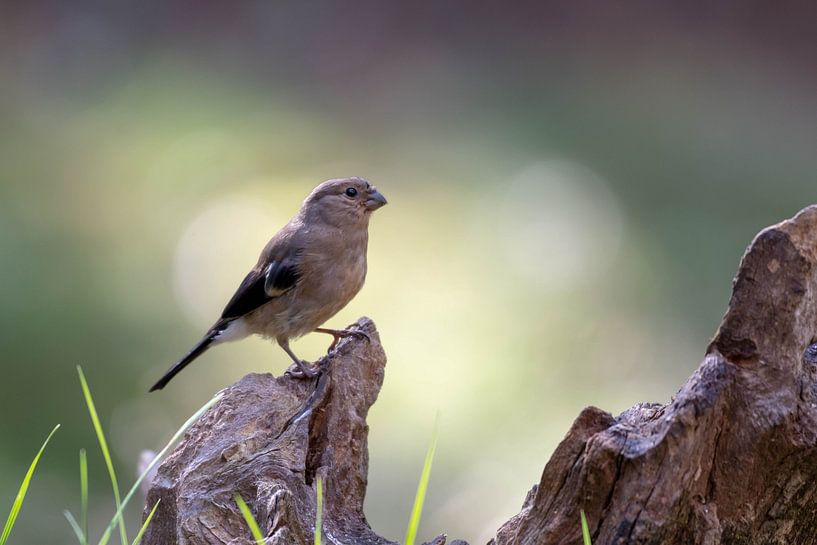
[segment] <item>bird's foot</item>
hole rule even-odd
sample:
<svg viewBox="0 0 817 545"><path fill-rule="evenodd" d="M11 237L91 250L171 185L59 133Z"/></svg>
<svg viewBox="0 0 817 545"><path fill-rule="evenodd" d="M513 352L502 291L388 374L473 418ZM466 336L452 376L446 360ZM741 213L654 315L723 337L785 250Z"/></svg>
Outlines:
<svg viewBox="0 0 817 545"><path fill-rule="evenodd" d="M294 363L287 369L286 374L294 378L303 379L310 379L320 374L321 369L319 364L312 365L305 361L299 360L298 362Z"/></svg>
<svg viewBox="0 0 817 545"><path fill-rule="evenodd" d="M352 336L365 339L367 342L371 343L371 339L368 334L362 331L347 329L339 330L324 328L316 328L315 332L325 333L333 336L333 341L326 353L332 352L336 348L337 344L341 338Z"/></svg>

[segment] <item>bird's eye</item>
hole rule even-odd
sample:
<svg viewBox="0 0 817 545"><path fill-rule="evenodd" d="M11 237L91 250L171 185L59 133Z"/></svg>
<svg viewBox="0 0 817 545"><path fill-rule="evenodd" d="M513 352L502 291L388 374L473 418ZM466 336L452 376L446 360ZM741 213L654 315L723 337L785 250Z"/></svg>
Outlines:
<svg viewBox="0 0 817 545"><path fill-rule="evenodd" d="M345 191L345 195L351 198L353 198L357 195L358 191L353 187L348 187Z"/></svg>

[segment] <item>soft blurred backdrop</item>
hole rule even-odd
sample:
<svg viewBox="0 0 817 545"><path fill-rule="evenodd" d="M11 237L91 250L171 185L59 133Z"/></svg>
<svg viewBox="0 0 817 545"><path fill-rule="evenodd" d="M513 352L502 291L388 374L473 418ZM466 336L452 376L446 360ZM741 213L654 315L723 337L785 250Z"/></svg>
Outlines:
<svg viewBox="0 0 817 545"><path fill-rule="evenodd" d="M389 356L385 386L370 415L370 471L367 515L376 532L401 541L436 413L441 413L440 439L420 536L427 539L441 532L482 544L515 512L579 409L591 403L616 413L639 401L666 402L696 367L727 303L732 273L753 234L815 200L817 121L817 4L806 2L477 2L116 2L54 1L0 3L0 358L0 515L5 515L28 462L54 423L63 425L42 460L11 542L73 544L62 510L79 508L77 450L89 448L94 538L114 511L109 485L81 396L74 366L83 364L111 442L123 486L130 486L140 449L158 447L213 393L251 371L283 372L288 361L280 349L256 339L210 351L161 393L147 394L147 387L209 327L267 239L292 215L311 188L325 178L358 175L375 182L391 203L372 219L369 279L362 293L329 325L342 326L365 314L375 318ZM319 335L296 344L302 354L315 359L330 341ZM129 527L136 528L140 507L128 510Z"/></svg>

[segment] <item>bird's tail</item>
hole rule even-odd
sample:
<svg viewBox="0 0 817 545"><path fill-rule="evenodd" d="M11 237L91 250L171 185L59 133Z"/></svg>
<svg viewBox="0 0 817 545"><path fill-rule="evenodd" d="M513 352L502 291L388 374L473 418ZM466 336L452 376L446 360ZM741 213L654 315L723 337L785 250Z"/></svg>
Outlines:
<svg viewBox="0 0 817 545"><path fill-rule="evenodd" d="M150 389L151 392L164 388L170 380L174 377L190 363L207 350L211 345L220 332L214 328L209 331L190 351L190 352L171 367Z"/></svg>

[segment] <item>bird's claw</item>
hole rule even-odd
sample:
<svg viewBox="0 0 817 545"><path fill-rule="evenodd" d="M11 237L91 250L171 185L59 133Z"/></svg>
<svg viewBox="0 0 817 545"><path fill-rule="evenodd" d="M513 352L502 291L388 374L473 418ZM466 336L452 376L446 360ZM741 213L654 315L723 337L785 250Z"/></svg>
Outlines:
<svg viewBox="0 0 817 545"><path fill-rule="evenodd" d="M354 336L366 340L366 342L371 343L371 339L368 334L362 331L358 330L341 330L341 334L336 337L330 347L330 351L334 349L340 339L345 337Z"/></svg>
<svg viewBox="0 0 817 545"><path fill-rule="evenodd" d="M348 329L338 330L323 328L318 328L314 331L333 335L333 341L329 347L327 353L334 351L340 339L345 337L354 336L365 339L367 342L371 343L371 337L366 333L357 329Z"/></svg>
<svg viewBox="0 0 817 545"><path fill-rule="evenodd" d="M291 365L290 366L285 373L293 378L304 379L312 379L320 373L320 365L311 365L305 361L300 361Z"/></svg>

